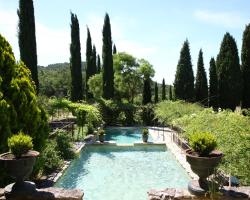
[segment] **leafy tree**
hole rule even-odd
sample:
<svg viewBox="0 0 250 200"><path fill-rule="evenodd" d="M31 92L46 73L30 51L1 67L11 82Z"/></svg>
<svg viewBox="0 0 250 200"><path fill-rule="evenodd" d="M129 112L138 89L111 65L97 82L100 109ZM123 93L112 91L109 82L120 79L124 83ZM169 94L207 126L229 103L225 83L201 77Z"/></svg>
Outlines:
<svg viewBox="0 0 250 200"><path fill-rule="evenodd" d="M96 74L90 77L88 81L88 83L89 91L93 94L94 98L100 98L102 95L102 76L99 72L99 74Z"/></svg>
<svg viewBox="0 0 250 200"><path fill-rule="evenodd" d="M241 56L242 64L243 85L242 102L242 107L245 108L250 108L250 24L248 24L245 29L245 30L243 34L243 39Z"/></svg>
<svg viewBox="0 0 250 200"><path fill-rule="evenodd" d="M170 84L169 89L169 99L170 101L173 100L172 90L172 86Z"/></svg>
<svg viewBox="0 0 250 200"><path fill-rule="evenodd" d="M97 60L97 73L100 73L101 71L101 63L99 54L98 53Z"/></svg>
<svg viewBox="0 0 250 200"><path fill-rule="evenodd" d="M209 75L210 76L209 83L209 106L213 106L211 107L216 108L218 107L218 83L217 79L216 64L214 58L211 58L210 62Z"/></svg>
<svg viewBox="0 0 250 200"><path fill-rule="evenodd" d="M19 8L17 12L19 18L18 31L19 46L20 52L20 58L29 69L30 69L33 81L35 82L37 92L38 94L39 88L38 72L37 67L37 52L36 45L35 24L35 20L34 13L33 0L19 0Z"/></svg>
<svg viewBox="0 0 250 200"><path fill-rule="evenodd" d="M206 73L205 71L203 59L203 53L201 49L199 52L197 67L197 72L195 86L195 97L196 101L201 103L205 105L207 105L208 99L208 89Z"/></svg>
<svg viewBox="0 0 250 200"><path fill-rule="evenodd" d="M79 29L79 25L77 17L75 14L71 13L71 38L70 51L71 55L70 59L71 79L71 100L74 101L82 100L83 98L83 88L82 81L81 62L81 53Z"/></svg>
<svg viewBox="0 0 250 200"><path fill-rule="evenodd" d="M108 14L106 13L104 21L103 32L103 45L102 49L103 65L103 97L106 99L110 99L114 97L114 72L113 67L112 48L112 44L111 31L110 20Z"/></svg>
<svg viewBox="0 0 250 200"><path fill-rule="evenodd" d="M217 67L218 84L219 104L220 107L226 109L224 108L229 108L233 110L234 110L237 105L239 105L241 97L241 91L242 86L241 73L239 61L238 52L235 40L234 39L228 32L224 36L217 59L216 67Z"/></svg>
<svg viewBox="0 0 250 200"><path fill-rule="evenodd" d="M154 101L156 103L158 103L158 85L156 81L155 84L155 94L154 98L155 96Z"/></svg>
<svg viewBox="0 0 250 200"><path fill-rule="evenodd" d="M191 59L189 44L188 40L187 39L184 43L180 53L180 58L178 62L176 74L175 73L174 90L175 96L178 100L179 99L187 101L193 101L194 97L194 78L192 66Z"/></svg>
<svg viewBox="0 0 250 200"><path fill-rule="evenodd" d="M116 99L120 99L124 97L128 99L129 102L133 102L135 97L140 89L141 82L140 78L139 69L139 65L136 60L132 55L122 52L118 53L113 56L114 61L115 77L115 95Z"/></svg>
<svg viewBox="0 0 250 200"><path fill-rule="evenodd" d="M116 54L117 52L116 45L114 43L113 48L113 54Z"/></svg>
<svg viewBox="0 0 250 200"><path fill-rule="evenodd" d="M87 98L91 98L91 95L88 90L88 86L87 84L89 79L93 74L93 64L92 55L93 57L92 48L91 36L90 33L89 28L87 28L87 33L86 50L86 96Z"/></svg>
<svg viewBox="0 0 250 200"><path fill-rule="evenodd" d="M166 89L165 80L163 77L162 86L162 99L163 101L166 100Z"/></svg>
<svg viewBox="0 0 250 200"><path fill-rule="evenodd" d="M21 131L29 135L33 138L34 149L38 150L40 151L43 146L48 134L47 117L45 112L38 104L37 100L35 87L32 82L30 70L21 62L17 64L12 50L12 49L8 42L0 35L0 104L0 152L7 151L7 138L13 134L15 134Z"/></svg>

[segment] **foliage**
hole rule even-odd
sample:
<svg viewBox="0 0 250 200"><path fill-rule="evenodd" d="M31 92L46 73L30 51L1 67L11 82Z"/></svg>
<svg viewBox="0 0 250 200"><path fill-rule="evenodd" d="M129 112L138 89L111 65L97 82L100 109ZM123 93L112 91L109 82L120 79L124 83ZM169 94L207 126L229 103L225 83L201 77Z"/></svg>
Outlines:
<svg viewBox="0 0 250 200"><path fill-rule="evenodd" d="M169 100L172 101L173 100L172 87L170 84L169 89Z"/></svg>
<svg viewBox="0 0 250 200"><path fill-rule="evenodd" d="M241 79L241 73L239 61L238 52L235 39L228 33L227 32L224 36L217 59L216 63L218 80L218 91L219 103L219 107L226 109L228 108L233 110L239 105L241 96L241 84L242 86Z"/></svg>
<svg viewBox="0 0 250 200"><path fill-rule="evenodd" d="M241 55L242 67L243 85L242 103L242 107L245 108L250 108L250 24L248 24L245 29L243 35L242 50Z"/></svg>
<svg viewBox="0 0 250 200"><path fill-rule="evenodd" d="M193 151L194 151L200 155L198 156L207 156L214 150L217 145L216 140L213 134L208 132L197 132L190 135L189 136L188 140L191 147Z"/></svg>
<svg viewBox="0 0 250 200"><path fill-rule="evenodd" d="M101 89L103 88L102 81L102 74L100 73L98 74L96 74L90 77L88 81L88 86L89 92L93 94L94 98L99 99L97 98L101 98L103 90Z"/></svg>
<svg viewBox="0 0 250 200"><path fill-rule="evenodd" d="M156 81L155 83L154 96L154 103L158 103L158 85Z"/></svg>
<svg viewBox="0 0 250 200"><path fill-rule="evenodd" d="M141 109L140 116L144 125L151 126L149 125L154 125L154 117L155 119L154 110L154 105L149 103L149 104L142 106L141 105Z"/></svg>
<svg viewBox="0 0 250 200"><path fill-rule="evenodd" d="M174 125L178 126L185 130L185 137L196 132L212 132L215 136L217 141L218 147L224 154L223 164L219 167L226 172L225 173L238 177L243 185L250 185L250 173L249 169L250 161L250 118L234 112L228 111L227 110L217 113L210 109L204 109L204 110L195 114L191 115L186 115L180 118L175 120Z"/></svg>
<svg viewBox="0 0 250 200"><path fill-rule="evenodd" d="M55 139L57 144L57 148L56 149L59 153L60 157L67 160L67 159L71 159L74 158L73 145L71 139L71 137L69 133L63 130L59 130L56 135L56 137Z"/></svg>
<svg viewBox="0 0 250 200"><path fill-rule="evenodd" d="M211 58L210 62L209 75L210 79L209 80L209 106L214 107L212 108L217 108L218 106L218 83L217 79L216 64L214 58Z"/></svg>
<svg viewBox="0 0 250 200"><path fill-rule="evenodd" d="M192 66L191 59L189 44L188 40L187 39L184 43L180 53L180 57L178 63L176 72L175 76L174 87L174 91L176 99L184 100L187 101L192 102L194 98L194 78Z"/></svg>
<svg viewBox="0 0 250 200"><path fill-rule="evenodd" d="M113 65L112 50L112 46L111 29L109 15L106 13L104 21L103 30L103 45L102 49L103 65L103 74L102 72L103 78L103 97L106 99L110 99L114 97L114 72Z"/></svg>
<svg viewBox="0 0 250 200"><path fill-rule="evenodd" d="M146 128L145 127L142 131L142 135L148 135L149 133L148 129Z"/></svg>
<svg viewBox="0 0 250 200"><path fill-rule="evenodd" d="M159 119L158 120L166 125L172 125L174 121L174 120L186 115L191 115L199 112L203 110L203 109L204 108L197 104L193 104L182 101L163 101L165 102L161 102L155 106L155 118Z"/></svg>
<svg viewBox="0 0 250 200"><path fill-rule="evenodd" d="M22 154L24 154L26 153L33 148L32 138L28 135L23 134L25 133L19 132L19 134L15 135L11 136L13 137L8 138L8 146L10 150L14 155L14 156L18 158L22 156Z"/></svg>
<svg viewBox="0 0 250 200"><path fill-rule="evenodd" d="M77 17L75 14L71 13L71 36L70 53L71 55L70 60L71 80L71 100L75 102L76 101L83 99L83 88L81 68L81 53L79 29L79 25Z"/></svg>
<svg viewBox="0 0 250 200"><path fill-rule="evenodd" d="M0 35L0 120L0 132L1 136L0 145L0 152L7 150L7 138L12 134L16 134L20 131L24 132L32 137L34 146L34 149L39 151L43 145L46 138L47 138L48 132L47 116L43 108L39 107L35 93L35 87L31 79L31 74L28 68L25 67L23 63L16 63L11 47L7 41Z"/></svg>
<svg viewBox="0 0 250 200"><path fill-rule="evenodd" d="M166 91L165 80L163 77L162 86L162 99L163 101L166 100Z"/></svg>
<svg viewBox="0 0 250 200"><path fill-rule="evenodd" d="M208 99L208 89L206 73L205 71L203 59L203 54L202 50L200 50L198 59L197 68L197 72L195 84L195 98L196 102L202 103L203 105L207 105Z"/></svg>
<svg viewBox="0 0 250 200"><path fill-rule="evenodd" d="M98 53L97 60L97 73L100 73L101 71L101 63L99 54Z"/></svg>
<svg viewBox="0 0 250 200"><path fill-rule="evenodd" d="M33 0L19 0L19 8L17 12L18 14L19 19L18 30L18 37L20 53L20 57L26 66L30 69L31 73L32 79L35 82L37 93L39 90L38 72L37 67L37 52L36 45L35 24L35 20L34 13Z"/></svg>
<svg viewBox="0 0 250 200"><path fill-rule="evenodd" d="M151 97L152 97L151 93L150 78L146 78L144 81L143 88L143 97L142 104L145 105L149 103L151 103Z"/></svg>
<svg viewBox="0 0 250 200"><path fill-rule="evenodd" d="M114 43L113 48L113 54L116 54L117 52L116 45Z"/></svg>
<svg viewBox="0 0 250 200"><path fill-rule="evenodd" d="M98 131L98 135L104 135L105 133L104 129L99 129Z"/></svg>

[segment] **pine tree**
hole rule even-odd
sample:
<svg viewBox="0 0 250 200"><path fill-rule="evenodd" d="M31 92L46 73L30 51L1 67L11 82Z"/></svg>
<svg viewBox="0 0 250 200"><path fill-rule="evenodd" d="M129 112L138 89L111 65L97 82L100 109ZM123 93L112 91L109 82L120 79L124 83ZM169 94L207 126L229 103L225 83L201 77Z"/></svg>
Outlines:
<svg viewBox="0 0 250 200"><path fill-rule="evenodd" d="M205 105L207 105L208 99L208 89L206 73L205 71L203 59L203 55L202 48L199 52L197 67L197 72L195 86L195 99L196 101L201 103Z"/></svg>
<svg viewBox="0 0 250 200"><path fill-rule="evenodd" d="M245 29L244 33L243 34L243 39L241 56L242 64L242 72L243 84L242 103L242 107L245 108L250 108L250 24L248 24Z"/></svg>
<svg viewBox="0 0 250 200"><path fill-rule="evenodd" d="M169 100L172 101L173 99L172 90L172 86L170 84L169 89Z"/></svg>
<svg viewBox="0 0 250 200"><path fill-rule="evenodd" d="M18 37L20 53L20 58L29 69L30 69L32 78L35 83L37 94L39 91L39 82L38 78L37 59L36 37L35 30L35 20L34 13L33 0L19 0L19 8L17 12L18 14L19 19L18 30Z"/></svg>
<svg viewBox="0 0 250 200"><path fill-rule="evenodd" d="M113 54L117 54L117 51L115 43L113 46Z"/></svg>
<svg viewBox="0 0 250 200"><path fill-rule="evenodd" d="M71 35L70 54L71 54L70 61L71 79L71 100L74 101L82 100L83 96L82 74L81 65L81 53L79 29L79 23L76 15L72 13L71 14Z"/></svg>
<svg viewBox="0 0 250 200"><path fill-rule="evenodd" d="M154 102L157 103L158 103L158 85L156 81L155 84L155 91Z"/></svg>
<svg viewBox="0 0 250 200"><path fill-rule="evenodd" d="M104 21L103 32L103 45L102 49L103 65L103 97L106 99L110 99L114 97L114 71L113 67L112 48L112 44L111 31L110 20L108 14L106 13Z"/></svg>
<svg viewBox="0 0 250 200"><path fill-rule="evenodd" d="M98 53L97 60L97 73L100 73L101 71L101 63L99 54Z"/></svg>
<svg viewBox="0 0 250 200"><path fill-rule="evenodd" d="M152 95L151 94L151 90L150 81L151 81L149 77L148 77L144 79L143 92L143 105L145 105L149 103L151 103L151 99Z"/></svg>
<svg viewBox="0 0 250 200"><path fill-rule="evenodd" d="M217 79L216 64L214 58L211 58L210 62L209 75L210 79L209 77L209 106L215 108L219 107L218 106L218 83Z"/></svg>
<svg viewBox="0 0 250 200"><path fill-rule="evenodd" d="M166 91L165 80L163 77L162 86L162 99L163 101L166 100Z"/></svg>
<svg viewBox="0 0 250 200"><path fill-rule="evenodd" d="M189 43L187 39L184 43L180 53L180 58L177 66L177 70L175 75L174 88L175 97L178 99L180 99L191 102L194 98L194 78L191 60L190 50L189 47Z"/></svg>
<svg viewBox="0 0 250 200"><path fill-rule="evenodd" d="M87 33L86 50L86 81L85 85L86 91L86 98L89 99L87 98L92 98L92 95L89 93L88 88L88 81L92 74L92 69L93 71L92 67L93 63L92 56L93 56L92 49L92 44L90 32L88 27L87 29Z"/></svg>
<svg viewBox="0 0 250 200"><path fill-rule="evenodd" d="M218 83L219 106L220 107L224 109L229 108L233 110L235 109L237 105L239 105L241 97L242 91L242 81L238 52L235 40L229 33L226 33L221 44L220 51L217 57L217 61L216 65L217 69Z"/></svg>

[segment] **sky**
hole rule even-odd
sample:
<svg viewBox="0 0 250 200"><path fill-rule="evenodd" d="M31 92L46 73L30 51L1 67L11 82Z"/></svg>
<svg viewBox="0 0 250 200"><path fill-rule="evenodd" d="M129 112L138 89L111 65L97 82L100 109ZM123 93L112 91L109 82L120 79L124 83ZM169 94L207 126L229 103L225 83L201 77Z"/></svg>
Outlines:
<svg viewBox="0 0 250 200"><path fill-rule="evenodd" d="M208 75L209 61L211 57L216 57L218 53L223 36L228 31L236 40L240 57L240 53L242 42L242 35L246 25L250 22L250 0L122 0L33 0L35 13L38 65L46 66L50 64L64 62L69 62L70 53L69 49L70 41L70 12L76 13L80 26L81 51L82 59L85 62L86 41L87 33L86 28L89 27L92 39L97 49L97 53L101 54L102 44L102 32L104 17L106 12L109 14L111 23L112 39L116 45L118 52L126 52L138 58L143 58L149 61L154 67L156 73L153 79L160 83L164 77L167 84L173 84L174 79L181 48L185 39L189 40L194 74L196 73L198 52L202 47L205 67ZM19 51L17 33L18 19L17 14L18 4L18 0L0 0L0 32L9 42L12 46L16 59L19 60Z"/></svg>

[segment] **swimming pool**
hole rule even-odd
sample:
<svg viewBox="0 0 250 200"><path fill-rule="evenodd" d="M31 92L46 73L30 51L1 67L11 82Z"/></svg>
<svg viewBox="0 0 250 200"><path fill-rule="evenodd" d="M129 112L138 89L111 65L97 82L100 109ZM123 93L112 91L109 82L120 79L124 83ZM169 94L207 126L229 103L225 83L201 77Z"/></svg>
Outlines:
<svg viewBox="0 0 250 200"><path fill-rule="evenodd" d="M185 188L187 185L190 178L184 170L175 159L171 153L167 150L165 145L139 145L131 146L101 145L87 145L81 152L80 157L74 160L64 174L55 185L57 187L61 187L69 189L77 188L84 190L84 200L134 200L132 199L143 200L147 199L147 192L151 189L163 189L168 187L175 188Z"/></svg>
<svg viewBox="0 0 250 200"><path fill-rule="evenodd" d="M142 128L138 127L110 127L105 129L105 140L108 141L114 141L117 143L122 144L126 143L127 144L137 142L142 142ZM149 135L148 141L151 142L153 141L151 136Z"/></svg>

